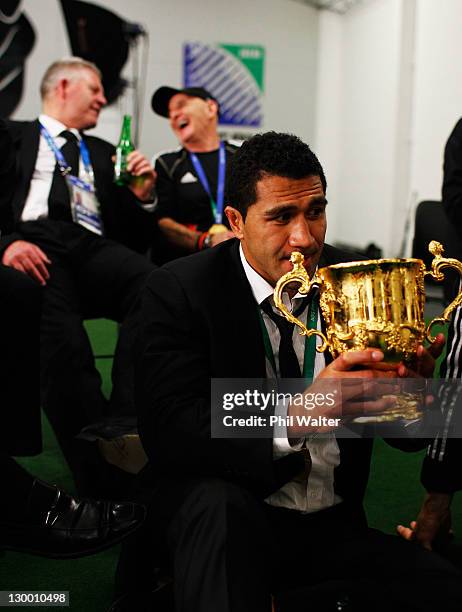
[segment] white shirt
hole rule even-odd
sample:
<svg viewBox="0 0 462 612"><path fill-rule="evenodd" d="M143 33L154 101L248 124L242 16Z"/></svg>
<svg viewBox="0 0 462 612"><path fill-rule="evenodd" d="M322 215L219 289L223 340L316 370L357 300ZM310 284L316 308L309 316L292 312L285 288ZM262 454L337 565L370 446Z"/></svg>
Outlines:
<svg viewBox="0 0 462 612"><path fill-rule="evenodd" d="M268 497L265 501L272 505L297 510L304 513L316 512L339 503L343 500L334 491L334 469L340 464L340 453L334 433L319 438L312 436L308 437L305 442L311 456L312 465L310 474L306 484L299 481L291 481L287 483L280 489ZM273 307L272 297L275 289L248 264L240 245L240 255L246 276L258 305L271 296L271 302ZM279 374L278 356L280 336L278 328L274 322L266 313L262 312L263 319L270 340L277 369ZM273 455L275 459L300 450L303 444L303 439L296 445L290 445L286 434L285 438L273 437ZM301 370L303 369L305 342L305 337L300 335L295 326L293 337L294 349L298 359ZM283 300L289 311L296 310L303 296L297 293L291 301L288 294L284 292ZM314 379L325 366L324 354L317 352L315 357L314 372ZM271 364L267 358L267 377L274 377ZM299 317L305 324L308 309ZM318 329L321 329L320 313L318 313ZM317 343L321 344L321 339L317 336ZM277 428L280 436L281 428Z"/></svg>
<svg viewBox="0 0 462 612"><path fill-rule="evenodd" d="M51 188L56 161L55 155L44 137L40 134L39 147L35 166L31 180L29 190L21 216L21 221L30 221L48 217L48 200ZM81 136L78 130L74 128L69 128L57 120L45 114L40 114L39 119L40 123L47 129L51 136L55 141L58 148L60 148L65 144L66 139L58 136L62 131L67 130L73 133L80 143ZM79 169L78 176L87 182L89 180L79 156ZM151 202L147 202L139 201L139 205L148 212L152 212L155 205Z"/></svg>
<svg viewBox="0 0 462 612"><path fill-rule="evenodd" d="M21 221L30 221L48 217L48 199L51 188L56 161L55 156L44 137L40 135L39 147L34 171L31 179L30 186L21 217ZM43 114L39 116L40 123L47 129L59 149L65 144L66 139L58 136L62 131L69 130L65 125L53 118ZM80 141L81 137L77 129L69 129ZM80 174L80 168L81 164L79 164L79 176Z"/></svg>

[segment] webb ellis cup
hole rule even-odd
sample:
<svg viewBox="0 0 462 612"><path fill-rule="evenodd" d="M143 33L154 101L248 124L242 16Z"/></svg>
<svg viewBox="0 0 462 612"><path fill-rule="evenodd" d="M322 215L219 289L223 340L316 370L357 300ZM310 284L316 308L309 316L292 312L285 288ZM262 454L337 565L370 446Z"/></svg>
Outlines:
<svg viewBox="0 0 462 612"><path fill-rule="evenodd" d="M429 245L429 251L434 257L430 270L426 270L424 262L418 259L382 259L343 263L320 268L311 279L303 266L303 254L294 251L290 257L294 269L279 279L274 292L275 305L289 321L295 323L300 329L300 333L308 336L320 335L324 342L316 348L320 353L328 348L334 358L346 351L360 350L370 347L379 349L385 354L384 367L402 362L412 364L418 346L427 340L432 344L431 328L438 323L447 323L453 310L462 303L462 288L454 300L444 311L441 316L433 319L427 327L424 318L425 290L424 277L429 276L438 281L445 279L441 269L447 267L455 268L462 277L462 263L455 259L443 257L443 246L434 240ZM320 289L319 303L326 330L325 334L315 329L309 329L288 311L282 300L282 292L287 285L299 283L299 293L307 295L315 285ZM401 397L397 401L396 406L385 414L377 416L374 420L380 422L403 418L410 419L420 417L419 403L415 397Z"/></svg>

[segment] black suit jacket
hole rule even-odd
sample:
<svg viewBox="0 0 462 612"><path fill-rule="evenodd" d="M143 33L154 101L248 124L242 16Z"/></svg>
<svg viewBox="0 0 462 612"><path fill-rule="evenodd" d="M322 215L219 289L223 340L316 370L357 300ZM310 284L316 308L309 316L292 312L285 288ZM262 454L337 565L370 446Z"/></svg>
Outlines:
<svg viewBox="0 0 462 612"><path fill-rule="evenodd" d="M4 120L0 119L0 211L0 228L6 228L11 230L13 226L13 219L11 203L15 187L14 175L15 163L11 137L7 126Z"/></svg>
<svg viewBox="0 0 462 612"><path fill-rule="evenodd" d="M96 191L101 207L101 211L106 237L113 239L139 252L146 252L151 236L152 220L151 214L142 209L137 199L129 189L116 186L113 181L114 165L112 159L115 149L111 144L99 138L85 134L84 138L89 150L91 162L94 170ZM16 154L16 164L14 178L15 190L11 204L4 200L0 200L0 227L2 235L0 242L0 250L4 250L10 243L22 237L16 231L28 193L37 158L40 138L39 121L7 121Z"/></svg>
<svg viewBox="0 0 462 612"><path fill-rule="evenodd" d="M0 443L0 451L18 455L27 455L39 453L42 447L41 438L39 382L38 369L39 347L39 332L41 308L41 291L40 286L22 273L0 265L0 334L3 350L3 360L0 400L4 408L1 413L1 426L4 434ZM0 119L0 214L4 213L8 216L3 220L7 225L12 211L11 202L14 191L14 155L10 135L4 121ZM19 388L16 383L20 371L27 383Z"/></svg>
<svg viewBox="0 0 462 612"><path fill-rule="evenodd" d="M266 378L263 339L255 300L241 264L237 240L230 240L210 250L169 263L150 275L142 299L142 322L137 351L136 382L140 434L155 476L170 478L218 477L230 480L248 488L258 497L264 498L290 480L303 469L303 457L298 452L274 461L272 439L210 439L210 378ZM372 439L338 439L342 461L335 472L335 490L348 503L360 507L368 479ZM320 264L322 266L350 260L351 257L325 244Z"/></svg>

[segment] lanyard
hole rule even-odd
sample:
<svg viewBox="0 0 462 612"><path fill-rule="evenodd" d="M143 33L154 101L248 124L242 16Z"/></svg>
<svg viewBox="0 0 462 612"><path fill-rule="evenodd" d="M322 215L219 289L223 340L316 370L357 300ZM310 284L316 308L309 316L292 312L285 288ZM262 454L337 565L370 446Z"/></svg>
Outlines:
<svg viewBox="0 0 462 612"><path fill-rule="evenodd" d="M87 146L83 139L79 139L79 146L80 154L88 180L88 184L77 177L73 177L75 183L89 191L93 190L92 184L94 175ZM69 175L70 171L70 167L67 163L61 150L57 146L54 140L46 128L40 123L40 131L54 155L60 169L61 174L64 176Z"/></svg>
<svg viewBox="0 0 462 612"><path fill-rule="evenodd" d="M87 176L89 182L93 185L94 181L94 175L93 170L90 159L89 151L85 141L82 137L79 141L80 149L80 153L82 160L85 172Z"/></svg>
<svg viewBox="0 0 462 612"><path fill-rule="evenodd" d="M208 181L201 163L195 153L190 152L189 155L195 170L204 189L209 196L212 210L216 224L221 224L223 216L226 163L226 152L224 142L220 142L219 153L218 174L217 197L215 201L212 195Z"/></svg>
<svg viewBox="0 0 462 612"><path fill-rule="evenodd" d="M309 337L305 337L305 344L303 368L303 378L312 380L314 376L314 369L316 353L316 334ZM265 354L271 364L275 375L277 371L274 354L272 348L267 328L264 322L260 307L258 307L259 319L263 335ZM310 303L307 319L307 329L317 329L318 311L319 302L318 298L313 298Z"/></svg>

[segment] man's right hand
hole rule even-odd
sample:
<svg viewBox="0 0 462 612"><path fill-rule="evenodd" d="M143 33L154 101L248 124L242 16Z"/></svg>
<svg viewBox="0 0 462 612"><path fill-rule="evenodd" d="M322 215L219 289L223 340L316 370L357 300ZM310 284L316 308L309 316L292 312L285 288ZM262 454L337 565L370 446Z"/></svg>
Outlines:
<svg viewBox="0 0 462 612"><path fill-rule="evenodd" d="M303 406L291 404L288 409L288 416L294 416L293 422L297 422L297 415L311 415L312 420L322 416L332 420L340 417L341 421L350 419L356 416L370 416L376 413L380 413L394 406L397 400L392 395L399 390L392 379L397 379L396 368L388 370L374 368L376 364L383 360L384 354L378 349L367 349L343 353L324 369L313 383L305 390L305 394L325 393L327 381L332 380L342 385L332 384L336 400L328 406L317 407L308 411ZM336 428L328 425L304 427L294 425L287 428L288 437L297 439L311 433L331 430Z"/></svg>
<svg viewBox="0 0 462 612"><path fill-rule="evenodd" d="M8 267L11 267L26 274L38 282L44 287L50 276L47 267L51 262L47 256L39 247L32 243L21 240L17 240L10 244L5 251L2 258L2 264Z"/></svg>

